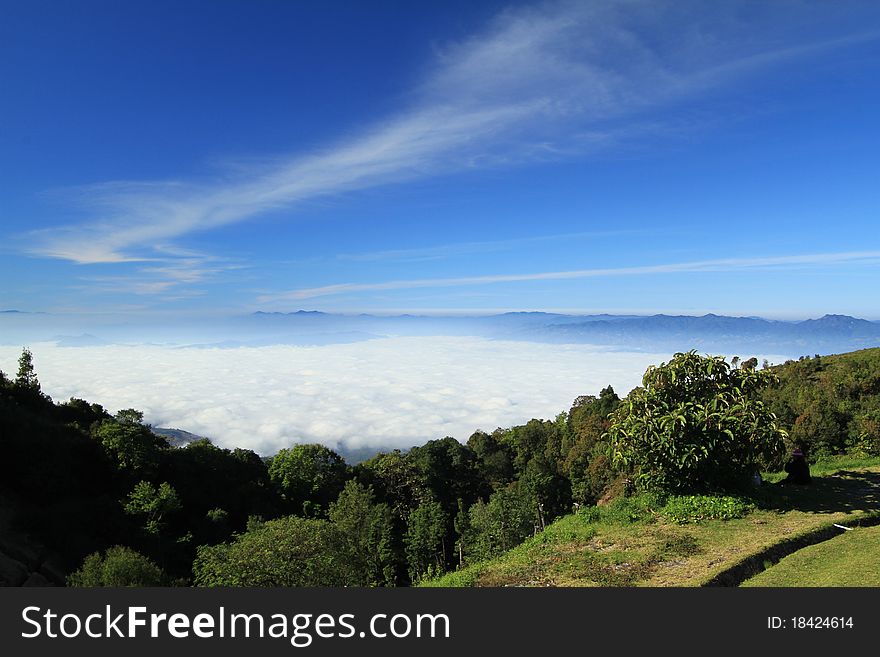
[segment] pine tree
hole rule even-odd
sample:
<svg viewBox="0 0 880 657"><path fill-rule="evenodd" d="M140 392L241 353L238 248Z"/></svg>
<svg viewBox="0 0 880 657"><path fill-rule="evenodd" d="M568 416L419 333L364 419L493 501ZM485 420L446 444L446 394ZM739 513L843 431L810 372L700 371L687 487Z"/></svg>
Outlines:
<svg viewBox="0 0 880 657"><path fill-rule="evenodd" d="M33 355L29 349L23 348L22 353L18 361L19 365L17 376L15 382L18 387L31 390L38 392L40 391L40 385L35 372L33 364Z"/></svg>

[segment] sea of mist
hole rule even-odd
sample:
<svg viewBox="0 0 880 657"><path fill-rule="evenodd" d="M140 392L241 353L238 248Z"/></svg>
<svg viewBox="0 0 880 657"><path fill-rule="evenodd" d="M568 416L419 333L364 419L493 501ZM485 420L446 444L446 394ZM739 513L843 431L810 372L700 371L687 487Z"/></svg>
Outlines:
<svg viewBox="0 0 880 657"><path fill-rule="evenodd" d="M548 419L569 408L577 395L596 394L609 383L622 396L639 383L646 366L668 360L670 354L620 351L583 344L563 345L491 340L477 337L424 336L373 339L349 344L212 348L143 345L61 346L48 342L30 344L42 390L58 402L76 397L101 404L112 413L124 408L138 408L151 425L177 428L208 437L218 446L250 448L265 456L298 442L319 442L332 447L405 448L449 435L464 442L476 429L489 430L521 424L534 417ZM0 369L14 376L20 347L0 346Z"/></svg>

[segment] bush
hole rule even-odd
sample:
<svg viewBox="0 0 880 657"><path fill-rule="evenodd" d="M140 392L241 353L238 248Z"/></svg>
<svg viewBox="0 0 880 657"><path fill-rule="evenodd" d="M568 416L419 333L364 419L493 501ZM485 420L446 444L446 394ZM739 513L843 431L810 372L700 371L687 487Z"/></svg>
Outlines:
<svg viewBox="0 0 880 657"><path fill-rule="evenodd" d="M621 497L604 506L587 507L580 510L578 514L588 522L603 522L611 524L628 524L651 521L664 505L665 499L661 493L648 492L629 497Z"/></svg>
<svg viewBox="0 0 880 657"><path fill-rule="evenodd" d="M81 568L70 575L67 580L68 586L75 587L138 587L161 586L165 578L160 568L148 558L125 546L115 546L108 549L104 555L98 551L86 557Z"/></svg>
<svg viewBox="0 0 880 657"><path fill-rule="evenodd" d="M754 358L734 369L721 357L701 356L693 352L675 354L671 362L648 368L643 379L643 387L635 389L611 416L610 439L614 466L632 473L640 489L673 492L712 492L739 488L747 483L755 472L780 459L784 451L785 432L780 429L774 416L757 397L758 393L777 380L772 373L754 370Z"/></svg>
<svg viewBox="0 0 880 657"><path fill-rule="evenodd" d="M341 586L357 583L352 572L352 557L346 550L347 545L334 526L328 521L291 516L254 525L253 529L236 537L231 543L199 546L193 567L195 585L202 586L271 587L326 586Z"/></svg>
<svg viewBox="0 0 880 657"><path fill-rule="evenodd" d="M753 504L741 498L729 496L674 496L669 498L660 513L665 520L679 524L696 523L711 519L726 520L743 517L755 508Z"/></svg>

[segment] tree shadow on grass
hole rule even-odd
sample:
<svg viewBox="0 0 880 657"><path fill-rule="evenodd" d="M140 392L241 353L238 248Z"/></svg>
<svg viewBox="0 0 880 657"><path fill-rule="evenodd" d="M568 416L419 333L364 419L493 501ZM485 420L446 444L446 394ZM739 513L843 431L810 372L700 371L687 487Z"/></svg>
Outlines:
<svg viewBox="0 0 880 657"><path fill-rule="evenodd" d="M809 485L769 484L755 494L754 500L760 508L779 511L798 511L814 513L851 513L859 511L880 511L880 472L841 471L831 475L813 478L813 483Z"/></svg>

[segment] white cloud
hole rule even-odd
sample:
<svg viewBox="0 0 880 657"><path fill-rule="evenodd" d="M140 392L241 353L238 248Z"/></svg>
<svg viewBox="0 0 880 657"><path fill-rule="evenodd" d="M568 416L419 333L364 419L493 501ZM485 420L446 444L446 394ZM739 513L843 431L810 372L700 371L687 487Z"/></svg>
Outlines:
<svg viewBox="0 0 880 657"><path fill-rule="evenodd" d="M576 395L596 393L609 383L622 395L639 383L647 365L669 359L667 354L616 352L588 345L552 345L451 337L382 339L353 344L316 347L284 346L228 349L169 348L154 346L118 346L65 348L47 344L32 345L37 372L44 391L60 402L74 396L102 404L111 412L130 407L142 409L148 422L211 437L218 445L246 447L268 455L294 442L321 442L326 444L410 446L448 435L465 441L475 429L490 430L522 423L533 417L549 419L569 407ZM18 349L0 346L0 369L14 372Z"/></svg>
<svg viewBox="0 0 880 657"><path fill-rule="evenodd" d="M876 266L880 260L880 251L863 251L757 257L753 258L731 258L651 265L528 273L446 278L397 280L371 283L341 283L312 288L306 288L275 294L262 295L257 301L263 302L294 301L338 294L403 289L472 286L511 282L572 279L705 272L725 272L752 269L752 270L828 266L848 264L853 265Z"/></svg>
<svg viewBox="0 0 880 657"><path fill-rule="evenodd" d="M439 48L435 62L403 111L323 149L308 153L293 153L271 165L248 168L209 182L108 182L78 190L77 199L92 214L87 223L37 231L31 235L32 253L84 263L116 263L157 259L156 248L186 234L244 221L273 209L292 208L305 200L453 171L552 158L579 153L661 124L656 118L648 120L637 114L724 84L736 77L794 57L850 43L852 39L822 40L779 32L779 15L758 15L746 38L738 30L738 11L714 6L707 13L676 2L553 2L501 13L485 30L462 42ZM171 280L186 280L178 266Z"/></svg>

